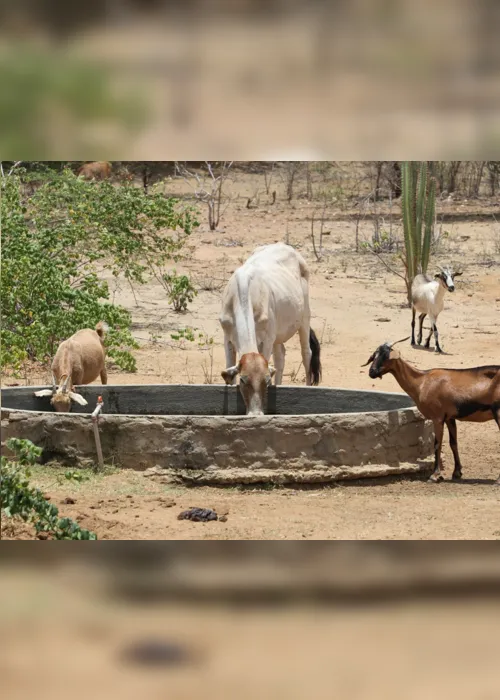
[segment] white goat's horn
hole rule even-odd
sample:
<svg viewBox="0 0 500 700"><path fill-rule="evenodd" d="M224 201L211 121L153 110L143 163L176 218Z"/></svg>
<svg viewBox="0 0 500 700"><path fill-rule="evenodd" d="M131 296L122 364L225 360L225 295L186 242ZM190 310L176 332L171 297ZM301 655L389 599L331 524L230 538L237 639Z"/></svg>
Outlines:
<svg viewBox="0 0 500 700"><path fill-rule="evenodd" d="M62 392L64 393L68 392L67 391L68 384L70 380L70 375L68 375L65 380L62 386Z"/></svg>

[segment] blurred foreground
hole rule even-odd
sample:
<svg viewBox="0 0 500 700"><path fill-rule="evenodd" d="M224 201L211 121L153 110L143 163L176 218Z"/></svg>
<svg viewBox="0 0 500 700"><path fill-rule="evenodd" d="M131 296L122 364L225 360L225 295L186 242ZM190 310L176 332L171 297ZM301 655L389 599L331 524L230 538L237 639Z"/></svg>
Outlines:
<svg viewBox="0 0 500 700"><path fill-rule="evenodd" d="M498 628L500 563L492 547L476 544L426 546L394 543L350 544L196 544L179 546L141 543L140 547L128 546L81 548L46 545L32 549L28 558L25 545L3 547L4 566L0 580L1 624L5 642L0 667L6 695L13 700L34 694L38 697L117 697L189 698L208 693L219 698L333 698L450 698L467 700L497 698L500 690ZM269 596L254 596L253 605L237 605L236 590L256 593L287 588L313 592L321 583L324 590L352 592L350 603L329 606L306 595L284 606L263 605ZM213 605L193 605L207 588L212 591ZM372 603L384 588L390 593L383 605L368 605L373 590ZM174 605L171 597L184 590L185 601Z"/></svg>
<svg viewBox="0 0 500 700"><path fill-rule="evenodd" d="M491 158L500 152L500 133L498 125L500 44L498 37L500 6L495 0L388 1L350 0L304 2L300 0L176 0L89 0L83 5L45 0L0 0L0 76L4 87L0 101L0 143L4 158L73 158L185 159L214 158L298 160L372 158Z"/></svg>

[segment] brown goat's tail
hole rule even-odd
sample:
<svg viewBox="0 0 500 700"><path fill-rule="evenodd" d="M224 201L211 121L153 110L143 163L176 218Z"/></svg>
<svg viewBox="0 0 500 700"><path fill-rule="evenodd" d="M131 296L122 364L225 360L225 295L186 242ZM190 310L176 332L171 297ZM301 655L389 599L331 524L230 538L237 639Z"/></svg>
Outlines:
<svg viewBox="0 0 500 700"><path fill-rule="evenodd" d="M102 339L104 339L106 333L109 329L108 325L105 321L101 321L96 325L95 329L97 333L100 337Z"/></svg>

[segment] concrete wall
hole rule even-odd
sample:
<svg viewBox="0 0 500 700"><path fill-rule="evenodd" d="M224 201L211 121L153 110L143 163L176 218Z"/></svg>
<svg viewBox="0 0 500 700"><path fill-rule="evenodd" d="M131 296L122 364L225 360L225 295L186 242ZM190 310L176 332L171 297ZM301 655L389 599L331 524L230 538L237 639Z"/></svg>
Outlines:
<svg viewBox="0 0 500 700"><path fill-rule="evenodd" d="M99 424L105 460L126 468L145 470L150 474L159 474L169 481L185 481L202 484L324 482L347 479L427 471L430 463L422 461L432 453L433 437L432 425L424 421L415 407L397 410L357 414L309 415L247 417L243 416L149 416L103 415ZM83 464L96 461L95 444L89 415L44 413L10 409L2 407L2 442L11 437L28 438L44 448L44 460L57 459L69 464Z"/></svg>

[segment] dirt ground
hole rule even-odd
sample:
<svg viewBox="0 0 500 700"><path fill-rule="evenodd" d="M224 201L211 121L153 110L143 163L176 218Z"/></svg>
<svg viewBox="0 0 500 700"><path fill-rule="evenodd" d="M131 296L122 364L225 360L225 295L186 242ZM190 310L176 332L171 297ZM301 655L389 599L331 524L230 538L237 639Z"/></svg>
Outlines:
<svg viewBox="0 0 500 700"><path fill-rule="evenodd" d="M57 568L57 575L26 567L18 572L3 571L0 583L2 599L10 602L0 610L3 634L8 641L0 658L2 681L10 700L32 696L55 699L67 697L69 687L74 698L106 698L115 693L127 700L142 694L154 700L170 695L187 700L209 692L221 700L286 697L297 700L309 697L390 700L403 697L421 700L438 695L445 700L487 700L498 697L498 636L492 623L499 613L498 602L481 601L466 605L459 602L422 603L354 608L259 608L211 607L164 604L132 605L100 594L82 565L69 575ZM169 645L180 649L183 655L177 663L146 664L130 658L130 650L146 644Z"/></svg>
<svg viewBox="0 0 500 700"><path fill-rule="evenodd" d="M320 204L299 197L288 204L283 198L283 182L274 174L278 198L274 206L266 193L263 175L236 173L227 186L229 201L217 232L209 232L205 209L200 209L201 226L190 236L188 258L178 267L189 274L200 291L186 314L176 314L170 309L163 289L156 282L131 290L124 281L109 280L116 300L132 311L134 335L142 346L136 353L138 373L129 375L109 366L110 384L184 383L223 382L220 373L225 365L222 335L218 322L222 289L230 274L246 259L257 245L286 240L298 249L309 263L312 324L322 344L323 384L336 387L401 391L392 376L374 381L361 366L380 343L409 336L411 313L407 307L403 280L388 271L372 253L355 250L355 221L351 213L333 203L329 206L323 255L318 263L312 249L310 215L320 216ZM464 471L464 482L432 485L421 481L366 482L312 490L276 489L271 490L185 489L156 484L139 473L113 473L106 476L93 476L84 484L59 486L54 475L40 468L37 478L56 504L67 495L76 498L75 505L61 506L62 514L74 517L105 539L159 539L416 538L500 538L500 490L492 486L500 471L500 433L493 421L482 425L459 424L458 436ZM443 236L433 263L462 265L464 272L454 294L447 294L438 325L444 355L410 347L410 342L400 345L403 356L421 368L475 366L500 362L500 225L498 221L499 201L482 200L474 202L439 202L438 215L449 214L442 226ZM175 519L182 508L193 506L211 507L229 512L228 521L199 524ZM284 383L304 382L298 337L288 342ZM200 344L171 340L170 333L189 326L203 334ZM190 193L187 183L168 179L164 185L165 192ZM359 224L359 241L371 240L374 222L364 219ZM23 381L30 384L47 383L48 373L33 370ZM453 460L447 443L443 449L446 478L451 476ZM22 381L5 377L4 384ZM245 205L253 197L250 209ZM175 506L166 505L173 498Z"/></svg>

